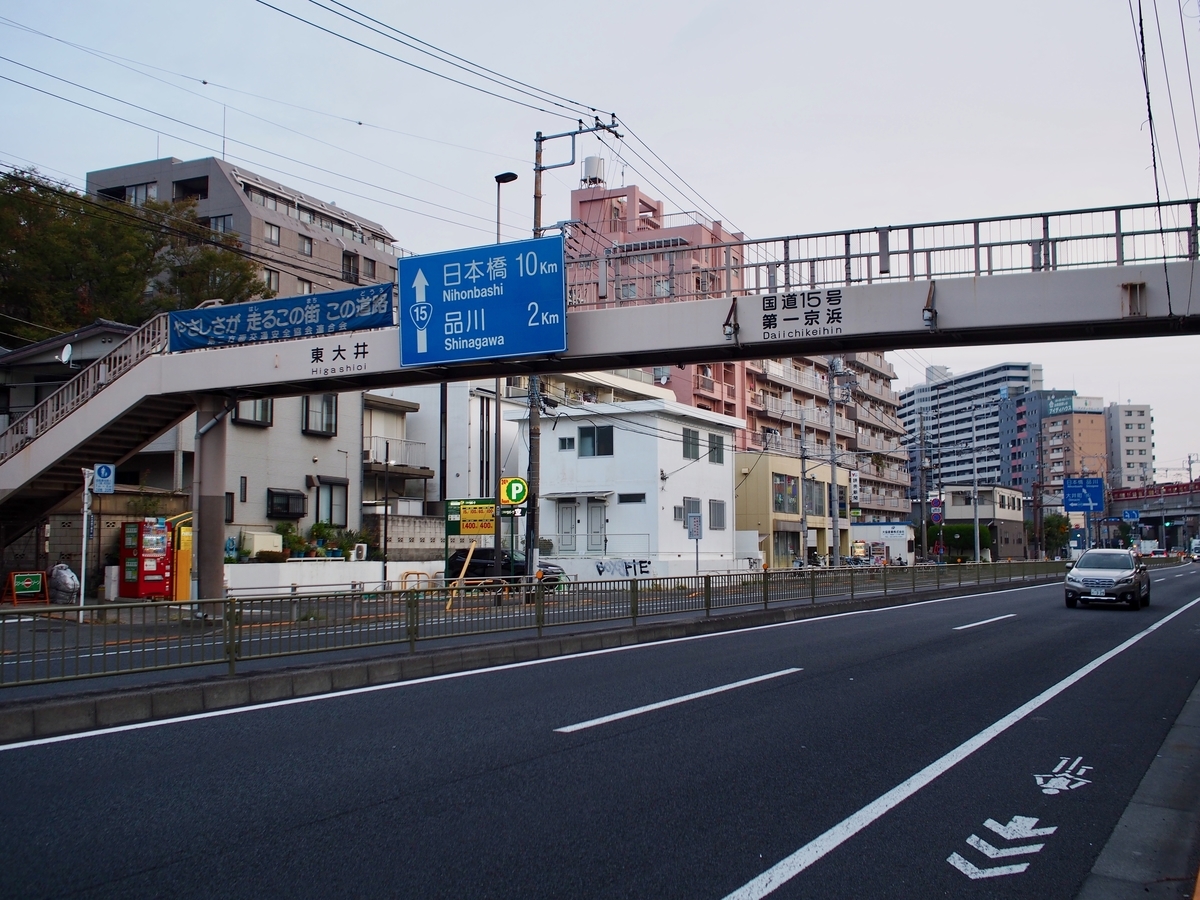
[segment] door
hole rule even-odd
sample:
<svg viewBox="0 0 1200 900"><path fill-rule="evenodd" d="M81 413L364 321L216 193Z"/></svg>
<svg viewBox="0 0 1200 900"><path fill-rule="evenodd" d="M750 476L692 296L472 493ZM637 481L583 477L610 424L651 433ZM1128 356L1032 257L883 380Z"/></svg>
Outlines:
<svg viewBox="0 0 1200 900"><path fill-rule="evenodd" d="M587 522L588 526L587 543L588 552L606 552L606 536L605 532L606 518L606 504L602 503L589 502L587 509Z"/></svg>
<svg viewBox="0 0 1200 900"><path fill-rule="evenodd" d="M576 516L576 504L572 501L567 502L559 501L557 508L558 522L557 526L559 550L563 552L576 552L576 527L577 523Z"/></svg>

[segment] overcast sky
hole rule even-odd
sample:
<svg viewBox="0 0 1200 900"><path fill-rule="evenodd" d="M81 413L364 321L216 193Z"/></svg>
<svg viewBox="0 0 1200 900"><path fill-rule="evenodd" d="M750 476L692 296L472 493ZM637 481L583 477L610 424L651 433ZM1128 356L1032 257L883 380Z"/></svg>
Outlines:
<svg viewBox="0 0 1200 900"><path fill-rule="evenodd" d="M624 143L581 139L577 155L605 155L610 183L638 184L676 209L698 209L754 237L1154 201L1146 100L1127 3L1014 0L998 5L940 2L631 2L572 4L456 2L405 4L375 0L348 0L346 5L473 62L620 117L627 127ZM256 0L47 0L37 3L0 2L0 109L0 162L40 167L44 174L81 186L86 171L164 156L187 159L221 154L245 166L385 224L403 247L420 252L486 243L494 237L495 174L510 169L521 177L504 191L505 236L526 235L531 225L533 136L573 130L575 118L539 99L532 110L458 85L318 30ZM1046 386L1154 406L1160 481L1181 478L1188 454L1200 452L1198 337L895 352L899 390L921 379L928 363L962 372L1007 360L1042 362ZM1161 151L1163 198L1196 197L1200 142L1183 44L1195 55L1200 45L1196 4L1159 3L1162 49L1151 5L1145 9L1151 95ZM276 7L399 57L486 88L496 88L340 19L310 0L268 0ZM578 167L547 173L544 221L566 219ZM568 160L569 140L548 145L548 159ZM14 81L111 113L93 112Z"/></svg>

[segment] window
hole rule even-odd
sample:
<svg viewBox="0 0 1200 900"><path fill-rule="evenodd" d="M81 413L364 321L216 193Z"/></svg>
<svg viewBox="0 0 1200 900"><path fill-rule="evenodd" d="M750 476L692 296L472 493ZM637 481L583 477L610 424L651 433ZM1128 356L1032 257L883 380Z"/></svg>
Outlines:
<svg viewBox="0 0 1200 900"><path fill-rule="evenodd" d="M206 175L173 182L173 201L196 201L209 199L209 181Z"/></svg>
<svg viewBox="0 0 1200 900"><path fill-rule="evenodd" d="M306 434L325 436L337 436L337 394L320 394L318 395L306 395L303 399L303 408L302 431Z"/></svg>
<svg viewBox="0 0 1200 900"><path fill-rule="evenodd" d="M364 258L362 260L362 266L363 276L367 279L373 281L376 276L376 261L370 258Z"/></svg>
<svg viewBox="0 0 1200 900"><path fill-rule="evenodd" d="M358 284L359 278L359 258L357 254L348 253L344 253L342 263L342 281Z"/></svg>
<svg viewBox="0 0 1200 900"><path fill-rule="evenodd" d="M632 300L637 298L637 286L635 282L623 282L620 287L620 298L623 300Z"/></svg>
<svg viewBox="0 0 1200 900"><path fill-rule="evenodd" d="M1139 430L1145 430L1145 424L1143 423L1138 423L1137 428Z"/></svg>
<svg viewBox="0 0 1200 900"><path fill-rule="evenodd" d="M716 500L709 500L709 528L712 530L724 530L726 526L725 521L726 505L724 501Z"/></svg>
<svg viewBox="0 0 1200 900"><path fill-rule="evenodd" d="M804 482L803 489L803 498L805 513L812 515L822 516L826 515L826 493L814 479L809 479Z"/></svg>
<svg viewBox="0 0 1200 900"><path fill-rule="evenodd" d="M579 433L578 456L583 457L613 456L613 426L580 426Z"/></svg>
<svg viewBox="0 0 1200 900"><path fill-rule="evenodd" d="M127 203L136 206L142 206L148 200L153 201L157 200L157 182L152 182L137 185L125 186L125 199Z"/></svg>
<svg viewBox="0 0 1200 900"><path fill-rule="evenodd" d="M618 504L633 503L646 503L646 493L630 493L628 494L618 494Z"/></svg>
<svg viewBox="0 0 1200 900"><path fill-rule="evenodd" d="M1144 443L1147 439L1143 436L1139 436L1137 439L1138 443Z"/></svg>
<svg viewBox="0 0 1200 900"><path fill-rule="evenodd" d="M298 252L303 256L311 257L313 254L313 243L311 237L303 235L299 235Z"/></svg>
<svg viewBox="0 0 1200 900"><path fill-rule="evenodd" d="M231 492L225 492L224 497L224 523L229 524L234 522L234 494Z"/></svg>
<svg viewBox="0 0 1200 900"><path fill-rule="evenodd" d="M683 497L683 514L682 519L684 527L687 528L687 516L701 513L701 501L699 498Z"/></svg>
<svg viewBox="0 0 1200 900"><path fill-rule="evenodd" d="M348 493L348 479L325 476L318 476L316 521L325 522L340 527L345 527L347 523Z"/></svg>
<svg viewBox="0 0 1200 900"><path fill-rule="evenodd" d="M268 427L273 424L273 400L269 398L260 398L260 399L240 401L236 404L233 413L233 421L238 424Z"/></svg>
<svg viewBox="0 0 1200 900"><path fill-rule="evenodd" d="M262 277L264 282L269 290L278 293L280 281L280 274L278 270L264 268L262 272Z"/></svg>
<svg viewBox="0 0 1200 900"><path fill-rule="evenodd" d="M776 473L772 473L773 511L778 513L799 514L799 479L793 476Z"/></svg>
<svg viewBox="0 0 1200 900"><path fill-rule="evenodd" d="M560 451L570 451L575 449L575 437L560 437L558 441L558 447Z"/></svg>
<svg viewBox="0 0 1200 900"><path fill-rule="evenodd" d="M248 481L247 476L240 476L239 481L239 502L243 503L247 502L247 495Z"/></svg>
<svg viewBox="0 0 1200 900"><path fill-rule="evenodd" d="M665 297L670 296L671 290L671 283L669 278L656 278L653 283L653 295L656 297Z"/></svg>
<svg viewBox="0 0 1200 900"><path fill-rule="evenodd" d="M280 246L280 229L278 225L267 223L264 226L264 240L268 245Z"/></svg>
<svg viewBox="0 0 1200 900"><path fill-rule="evenodd" d="M723 465L724 461L724 439L722 435L709 433L708 438L708 462Z"/></svg>
<svg viewBox="0 0 1200 900"><path fill-rule="evenodd" d="M1145 415L1145 411L1143 410L1138 410L1137 412L1137 416L1140 417L1144 417Z"/></svg>
<svg viewBox="0 0 1200 900"><path fill-rule="evenodd" d="M683 457L686 459L699 459L700 449L700 438L699 431L688 428L683 428Z"/></svg>
<svg viewBox="0 0 1200 900"><path fill-rule="evenodd" d="M305 279L297 278L297 295L308 295L313 293L313 285L311 281Z"/></svg>
<svg viewBox="0 0 1200 900"><path fill-rule="evenodd" d="M1125 425L1125 429L1128 430L1132 430L1132 423L1126 423Z"/></svg>
<svg viewBox="0 0 1200 900"><path fill-rule="evenodd" d="M282 518L299 519L304 517L307 512L307 495L299 490L270 488L267 492L267 518Z"/></svg>
<svg viewBox="0 0 1200 900"><path fill-rule="evenodd" d="M218 233L227 234L233 232L233 215L224 215L222 216L216 216L209 218L208 225L211 230Z"/></svg>

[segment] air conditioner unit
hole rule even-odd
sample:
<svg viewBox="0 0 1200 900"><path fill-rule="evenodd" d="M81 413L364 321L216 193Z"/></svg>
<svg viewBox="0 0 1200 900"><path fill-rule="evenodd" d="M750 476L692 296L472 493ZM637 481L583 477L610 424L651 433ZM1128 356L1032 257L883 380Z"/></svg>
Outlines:
<svg viewBox="0 0 1200 900"><path fill-rule="evenodd" d="M355 561L366 561L368 557L368 545L364 543L356 543L354 546L352 559Z"/></svg>

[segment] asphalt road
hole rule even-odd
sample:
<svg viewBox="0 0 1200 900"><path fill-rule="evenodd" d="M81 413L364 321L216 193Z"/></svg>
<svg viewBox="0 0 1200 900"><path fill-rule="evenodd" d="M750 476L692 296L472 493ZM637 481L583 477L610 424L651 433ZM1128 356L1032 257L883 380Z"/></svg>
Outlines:
<svg viewBox="0 0 1200 900"><path fill-rule="evenodd" d="M1 893L21 897L760 897L1074 897L1200 674L1200 565L1154 572L1151 607L1065 609L1059 587L1028 588L549 660L64 739L0 748Z"/></svg>

